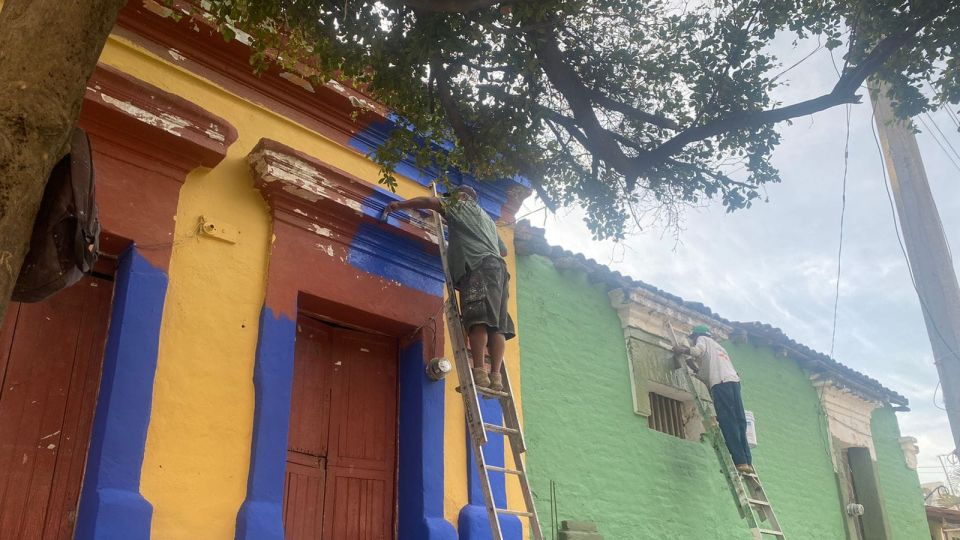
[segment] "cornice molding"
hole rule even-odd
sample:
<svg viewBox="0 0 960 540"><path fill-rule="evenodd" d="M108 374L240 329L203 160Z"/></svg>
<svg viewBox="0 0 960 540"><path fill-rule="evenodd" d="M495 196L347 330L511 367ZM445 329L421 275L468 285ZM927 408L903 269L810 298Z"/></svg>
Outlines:
<svg viewBox="0 0 960 540"><path fill-rule="evenodd" d="M184 171L188 171L200 166L213 168L226 156L227 148L237 139L237 131L230 123L193 103L112 68L101 64L96 69L87 86L81 113L81 122L90 133L118 144L145 152Z"/></svg>
<svg viewBox="0 0 960 540"><path fill-rule="evenodd" d="M822 406L825 411L830 432L837 450L852 447L867 447L873 460L877 459L872 434L872 411L883 406L881 402L864 398L860 392L843 386L841 382L829 376L815 375L809 377L817 391Z"/></svg>
<svg viewBox="0 0 960 540"><path fill-rule="evenodd" d="M132 40L159 56L220 85L230 92L269 108L366 156L384 143L392 130L399 129L394 115L362 93L333 80L321 85L314 85L308 79L313 72L309 66L297 65L292 72L285 72L274 64L260 74L254 74L249 62L250 49L242 31L232 42L226 42L208 20L201 17L182 17L178 22L171 16L174 11L151 0L132 0L121 12L118 20L119 34ZM447 174L454 184L468 184L479 192L481 206L497 220L511 224L523 200L531 193L528 182L522 178L480 182L470 175L450 170ZM426 186L441 174L436 168L418 166L412 156L407 156L396 166L396 172Z"/></svg>
<svg viewBox="0 0 960 540"><path fill-rule="evenodd" d="M671 337L667 323L670 323L681 338L689 334L693 327L702 324L710 327L718 341L728 339L733 331L732 326L665 299L657 294L640 288L618 288L608 292L612 307L616 310L626 334L630 328L636 328L653 335L661 337L669 341Z"/></svg>
<svg viewBox="0 0 960 540"><path fill-rule="evenodd" d="M319 235L328 237L331 228L348 235L360 223L376 224L385 206L399 198L329 164L270 139L262 139L246 158L254 174L255 185L261 192L277 218ZM381 226L408 238L417 240L436 246L437 240L428 221L409 213L395 212Z"/></svg>

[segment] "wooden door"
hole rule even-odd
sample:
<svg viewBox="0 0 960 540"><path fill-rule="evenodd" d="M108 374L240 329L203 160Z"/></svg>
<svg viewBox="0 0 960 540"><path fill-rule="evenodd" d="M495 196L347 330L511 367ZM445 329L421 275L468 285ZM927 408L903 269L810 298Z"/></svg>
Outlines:
<svg viewBox="0 0 960 540"><path fill-rule="evenodd" d="M329 326L301 316L298 326L289 440L284 516L287 539L360 540L389 540L393 538L394 518L395 464L397 428L397 347L394 339Z"/></svg>
<svg viewBox="0 0 960 540"><path fill-rule="evenodd" d="M31 304L10 303L0 333L0 499L0 539L67 539L72 537L102 367L102 359L108 326L113 287L111 281L89 277L43 302Z"/></svg>

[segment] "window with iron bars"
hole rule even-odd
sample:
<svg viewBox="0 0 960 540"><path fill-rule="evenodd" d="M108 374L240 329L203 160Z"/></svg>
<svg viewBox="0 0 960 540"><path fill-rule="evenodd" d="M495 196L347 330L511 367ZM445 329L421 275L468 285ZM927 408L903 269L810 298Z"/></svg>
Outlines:
<svg viewBox="0 0 960 540"><path fill-rule="evenodd" d="M673 399L652 392L649 393L651 413L648 418L649 427L657 431L680 438L686 438L684 426L685 422L683 411L683 402Z"/></svg>

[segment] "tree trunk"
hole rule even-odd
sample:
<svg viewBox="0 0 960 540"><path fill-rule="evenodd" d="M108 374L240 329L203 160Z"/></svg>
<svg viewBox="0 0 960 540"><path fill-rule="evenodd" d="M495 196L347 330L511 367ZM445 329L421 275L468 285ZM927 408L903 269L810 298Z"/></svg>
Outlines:
<svg viewBox="0 0 960 540"><path fill-rule="evenodd" d="M118 14L127 0L2 0L0 12L0 320L1 324L30 240L34 221L50 171L57 161L67 152L72 128L76 123L86 86Z"/></svg>

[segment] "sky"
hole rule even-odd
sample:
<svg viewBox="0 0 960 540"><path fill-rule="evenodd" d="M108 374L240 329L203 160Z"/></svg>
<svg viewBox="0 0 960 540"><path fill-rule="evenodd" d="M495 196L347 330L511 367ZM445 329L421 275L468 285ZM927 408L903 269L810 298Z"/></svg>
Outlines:
<svg viewBox="0 0 960 540"><path fill-rule="evenodd" d="M578 209L566 209L549 215L536 198L529 199L519 213L543 229L550 243L587 256L614 269L689 300L703 303L725 318L740 321L761 321L779 327L790 337L825 354L831 351L838 257L846 127L846 109L839 107L779 125L783 140L772 156L783 181L765 188L769 202L757 202L749 209L726 213L719 201L685 211L681 231L653 223L619 243L593 241ZM910 412L898 413L902 434L917 437L920 450L918 472L922 482L944 480L937 456L951 452L953 446L921 309L897 237L880 156L872 129L872 107L864 90L862 104L851 106L849 155L834 359L870 376L910 399ZM949 243L960 247L960 170L921 124L918 144ZM790 84L775 95L786 104L828 92L838 77L824 48L785 75ZM803 42L794 48L789 38L773 44L783 66L789 66L817 48L816 43ZM943 110L931 116L954 148L960 151L960 134L953 119ZM960 268L960 258L953 256L954 267ZM935 135L939 136L928 118L924 118Z"/></svg>

